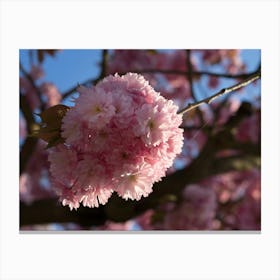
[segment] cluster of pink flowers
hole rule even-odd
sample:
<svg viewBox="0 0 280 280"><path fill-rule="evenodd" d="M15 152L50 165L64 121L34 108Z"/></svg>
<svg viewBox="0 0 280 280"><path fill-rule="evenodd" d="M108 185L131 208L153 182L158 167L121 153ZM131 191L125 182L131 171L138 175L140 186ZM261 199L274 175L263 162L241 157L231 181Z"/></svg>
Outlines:
<svg viewBox="0 0 280 280"><path fill-rule="evenodd" d="M65 143L52 148L49 155L50 167L54 185L63 205L69 205L70 209L77 209L81 203L88 207L97 207L101 204L107 203L108 199L114 191L124 199L138 200L149 195L152 191L153 184L165 176L167 169L171 167L175 158L181 151L183 143L183 130L179 127L182 121L182 116L177 114L178 107L171 100L167 100L154 90L142 76L132 73L121 76L117 74L105 78L94 87L88 88L81 86L77 89L80 95L77 99L74 107L68 111L62 121L62 136L65 140Z"/></svg>

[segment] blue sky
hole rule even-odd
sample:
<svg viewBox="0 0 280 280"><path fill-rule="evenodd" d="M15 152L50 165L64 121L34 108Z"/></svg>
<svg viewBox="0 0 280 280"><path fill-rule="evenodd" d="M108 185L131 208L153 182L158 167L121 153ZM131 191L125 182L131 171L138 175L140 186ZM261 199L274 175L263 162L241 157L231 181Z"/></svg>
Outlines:
<svg viewBox="0 0 280 280"><path fill-rule="evenodd" d="M101 50L63 50L56 53L54 57L47 55L43 62L43 66L45 73L44 80L52 82L56 85L61 92L63 92L76 85L90 78L96 77L99 73L99 69L98 64L101 58ZM30 69L30 60L28 54L28 50L20 50L20 59L23 65L28 69Z"/></svg>

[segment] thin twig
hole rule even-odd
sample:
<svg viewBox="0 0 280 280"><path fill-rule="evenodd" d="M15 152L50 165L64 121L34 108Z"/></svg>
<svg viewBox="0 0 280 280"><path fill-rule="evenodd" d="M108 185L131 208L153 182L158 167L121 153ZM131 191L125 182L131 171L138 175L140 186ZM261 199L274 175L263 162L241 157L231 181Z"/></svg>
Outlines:
<svg viewBox="0 0 280 280"><path fill-rule="evenodd" d="M261 77L261 73L260 71L255 74L249 77L243 81L228 88L225 88L221 90L217 93L209 97L197 102L190 104L186 107L179 111L178 114L183 114L199 106L204 103L206 104L210 104L212 102L217 98L221 96L237 90L248 85L249 84L258 79Z"/></svg>

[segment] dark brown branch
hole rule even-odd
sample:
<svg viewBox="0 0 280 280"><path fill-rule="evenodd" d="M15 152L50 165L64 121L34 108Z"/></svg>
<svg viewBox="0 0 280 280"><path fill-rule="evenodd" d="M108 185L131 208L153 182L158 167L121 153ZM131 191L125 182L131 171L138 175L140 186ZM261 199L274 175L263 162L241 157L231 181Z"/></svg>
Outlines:
<svg viewBox="0 0 280 280"><path fill-rule="evenodd" d="M179 111L178 114L183 114L205 103L205 104L209 104L219 97L221 96L237 90L248 85L261 77L261 72L258 72L241 82L232 86L221 90L215 94L198 102L197 102L190 104L186 107Z"/></svg>

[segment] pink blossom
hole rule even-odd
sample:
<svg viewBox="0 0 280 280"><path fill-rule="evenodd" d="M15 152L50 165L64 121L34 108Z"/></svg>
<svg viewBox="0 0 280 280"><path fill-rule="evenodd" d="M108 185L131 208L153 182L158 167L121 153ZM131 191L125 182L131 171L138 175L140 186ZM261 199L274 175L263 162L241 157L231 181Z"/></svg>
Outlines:
<svg viewBox="0 0 280 280"><path fill-rule="evenodd" d="M224 51L227 59L226 69L227 69L229 73L234 74L240 73L246 69L246 66L244 62L242 61L241 56L241 50L237 49L231 49L233 50L228 50Z"/></svg>
<svg viewBox="0 0 280 280"><path fill-rule="evenodd" d="M62 97L56 86L53 83L45 82L40 85L40 88L42 92L47 98L48 101L47 102L48 107L50 107L56 105L61 101L61 97Z"/></svg>
<svg viewBox="0 0 280 280"><path fill-rule="evenodd" d="M184 103L187 99L191 98L191 93L190 86L189 82L184 75L164 74L158 75L157 73L159 82L158 88L159 87L164 97L172 97L172 99L179 103ZM178 49L180 50L175 50L171 52L166 52L158 53L156 57L156 67L160 70L188 71L186 60L186 50L182 50ZM192 66L192 71L196 70L196 62L193 55L191 58ZM193 77L194 79L197 77Z"/></svg>
<svg viewBox="0 0 280 280"><path fill-rule="evenodd" d="M202 57L203 61L207 64L213 65L215 64L222 63L224 68L230 73L233 74L241 73L245 69L245 65L241 58L241 50L235 49L222 49L218 50L204 50L199 52L202 52Z"/></svg>
<svg viewBox="0 0 280 280"><path fill-rule="evenodd" d="M208 230L212 229L213 221L215 217L217 204L215 192L211 188L207 187L203 187L198 185L189 185L184 189L182 202L176 205L175 203L170 203L170 202L166 205L165 214L162 221L155 223L154 225L156 229L173 230Z"/></svg>
<svg viewBox="0 0 280 280"><path fill-rule="evenodd" d="M136 223L139 225L142 230L154 230L154 226L152 225L152 221L154 213L154 210L150 209L149 209L142 214L135 218Z"/></svg>
<svg viewBox="0 0 280 280"><path fill-rule="evenodd" d="M48 158L52 163L51 167L50 165L50 170L51 174L55 177L61 182L65 184L69 184L69 188L75 182L71 181L73 169L74 171L77 167L77 153L73 150L70 149L65 146L61 145L59 145L54 153L54 151L50 151Z"/></svg>
<svg viewBox="0 0 280 280"><path fill-rule="evenodd" d="M75 106L68 111L62 121L62 135L65 139L65 143L52 148L49 156L50 168L53 178L54 187L64 205L77 209L81 203L87 207L97 207L101 204L105 204L114 191L124 199L134 199L138 200L149 195L152 191L153 184L165 176L167 169L171 167L175 158L181 151L183 143L183 130L179 127L182 121L182 116L177 114L178 107L171 101L160 96L141 75L130 73L122 76L116 75L107 77L92 88L78 87L80 95L77 99Z"/></svg>
<svg viewBox="0 0 280 280"><path fill-rule="evenodd" d="M189 83L186 78L182 75L166 74L160 73L161 70L172 70L179 71L177 70L185 71L187 70L186 63L186 50L180 50L157 52L152 52L148 50L114 50L110 57L108 64L108 73L136 71L159 69L158 73L143 73L144 77L149 80L152 86L161 92L161 95L165 97L170 97L177 102L184 101L188 98L190 98L190 88ZM192 56L193 70L196 70L196 62Z"/></svg>
<svg viewBox="0 0 280 280"><path fill-rule="evenodd" d="M216 88L219 84L219 80L218 78L214 76L210 76L208 79L208 84L209 88Z"/></svg>
<svg viewBox="0 0 280 280"><path fill-rule="evenodd" d="M83 136L82 132L82 128L84 125L82 122L81 118L77 111L75 110L70 109L66 115L65 115L63 124L62 125L62 130L61 134L66 140L64 141L68 144L72 144L77 143L87 136Z"/></svg>
<svg viewBox="0 0 280 280"><path fill-rule="evenodd" d="M260 139L260 117L259 113L257 113L243 120L240 124L236 132L236 139L241 142L252 142L255 144L257 144Z"/></svg>
<svg viewBox="0 0 280 280"><path fill-rule="evenodd" d="M221 207L217 208L217 215L222 218L221 222L223 226L223 229L255 230L260 230L260 224L261 208L260 201L261 201L260 170L256 169L239 172L235 171L215 176L205 181L204 184L212 188L216 194Z"/></svg>
<svg viewBox="0 0 280 280"><path fill-rule="evenodd" d="M164 112L160 112L157 106L153 106L152 104L145 104L136 111L136 115L137 123L134 128L134 132L136 136L140 136L145 144L155 146L159 145L162 141L166 141L169 136L168 129L168 123L166 118L169 116ZM144 117L146 116L151 116L148 118ZM143 119L145 121L143 124Z"/></svg>
<svg viewBox="0 0 280 280"><path fill-rule="evenodd" d="M121 223L118 223L111 221L108 220L104 225L98 227L94 227L91 229L95 230L99 230L114 231L124 231L133 230L133 228L134 224L135 224L133 220L129 220L125 222Z"/></svg>
<svg viewBox="0 0 280 280"><path fill-rule="evenodd" d="M22 117L20 117L19 122L19 134L20 140L24 139L26 137L27 133L26 120Z"/></svg>
<svg viewBox="0 0 280 280"><path fill-rule="evenodd" d="M82 120L87 121L89 126L95 129L99 129L104 127L110 121L112 117L115 113L115 108L112 103L112 96L109 92L109 94L99 87L87 88L81 86L78 90L80 92L80 96L77 101L75 107L77 108L75 109L79 114Z"/></svg>
<svg viewBox="0 0 280 280"><path fill-rule="evenodd" d="M235 98L230 98L227 102L222 108L220 111L220 114L218 120L217 118L217 123L218 125L222 125L226 123L229 118L237 112L241 104L241 101Z"/></svg>
<svg viewBox="0 0 280 280"><path fill-rule="evenodd" d="M124 166L125 169L130 171L128 173L122 174L118 180L117 184L117 188L116 190L119 195L125 199L134 199L139 200L142 196L147 197L152 191L152 186L154 182L158 180L157 175L153 170L153 166L148 164L144 162L141 166Z"/></svg>
<svg viewBox="0 0 280 280"><path fill-rule="evenodd" d="M109 73L122 72L126 72L130 70L139 70L147 68L152 69L155 65L155 54L152 54L145 50L114 50L113 54L111 56L109 61L108 62L108 67Z"/></svg>
<svg viewBox="0 0 280 280"><path fill-rule="evenodd" d="M45 73L44 72L41 66L40 65L36 66L37 65L32 65L30 72L30 76L35 80L38 80L43 77Z"/></svg>
<svg viewBox="0 0 280 280"><path fill-rule="evenodd" d="M202 58L204 62L211 65L216 64L221 62L222 58L222 56L220 50L202 50Z"/></svg>
<svg viewBox="0 0 280 280"><path fill-rule="evenodd" d="M248 186L245 192L244 197L242 201L236 209L236 227L242 230L260 230L261 212L261 199L260 172L253 172L252 177Z"/></svg>

